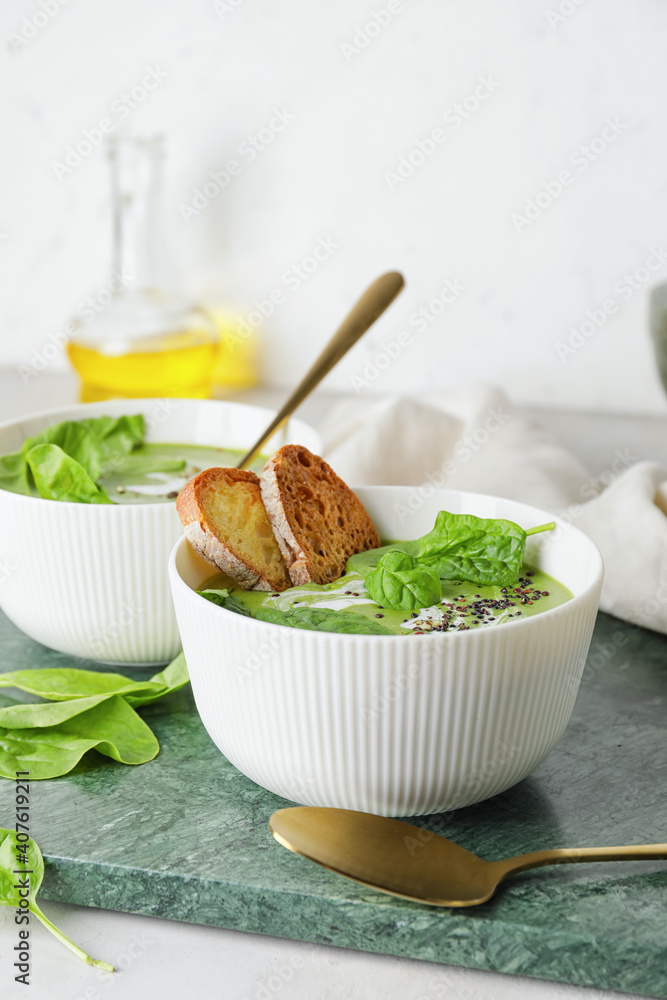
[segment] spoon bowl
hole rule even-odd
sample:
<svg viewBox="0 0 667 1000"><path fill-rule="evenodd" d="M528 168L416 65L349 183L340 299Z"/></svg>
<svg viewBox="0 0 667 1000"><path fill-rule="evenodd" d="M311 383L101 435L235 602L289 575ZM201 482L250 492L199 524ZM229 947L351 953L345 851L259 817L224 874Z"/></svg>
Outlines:
<svg viewBox="0 0 667 1000"><path fill-rule="evenodd" d="M416 902L449 907L464 907L482 904L493 896L500 882L511 875L532 868L555 864L600 861L667 859L667 844L598 848L542 850L497 861L486 861L438 834L401 821L356 811L315 807L296 807L277 811L270 817L269 826L275 839L284 846L332 871L376 890Z"/></svg>

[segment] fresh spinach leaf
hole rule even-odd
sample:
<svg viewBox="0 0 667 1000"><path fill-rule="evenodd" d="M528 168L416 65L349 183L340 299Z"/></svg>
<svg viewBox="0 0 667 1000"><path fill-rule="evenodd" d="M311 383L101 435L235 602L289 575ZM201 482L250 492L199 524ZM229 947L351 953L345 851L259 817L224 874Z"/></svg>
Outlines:
<svg viewBox="0 0 667 1000"><path fill-rule="evenodd" d="M463 580L481 585L508 586L518 579L525 551L526 536L555 528L553 522L524 531L519 525L504 519L484 519L471 515L441 511L437 516L434 528L419 539L408 541L399 541L352 556L347 562L346 572L354 571L367 578L389 551L403 552L413 557L416 564L436 568L441 580Z"/></svg>
<svg viewBox="0 0 667 1000"><path fill-rule="evenodd" d="M411 555L397 550L389 550L380 559L375 569L366 576L365 584L369 594L376 603L391 609L411 611L432 606L440 602L442 598L440 578L437 569L415 561Z"/></svg>
<svg viewBox="0 0 667 1000"><path fill-rule="evenodd" d="M58 445L45 443L34 446L27 452L26 459L40 496L47 499L83 503L108 504L112 503L105 491L98 487L82 465L63 451Z"/></svg>
<svg viewBox="0 0 667 1000"><path fill-rule="evenodd" d="M189 680L184 654L180 653L166 668L145 681L134 681L121 675L70 668L15 671L0 675L0 687L14 687L50 700L37 703L14 703L0 709L0 777L14 778L16 770L29 769L33 779L56 777L71 770L86 751L93 748L123 763L136 764L153 759L159 748L156 737L134 710L183 687Z"/></svg>
<svg viewBox="0 0 667 1000"><path fill-rule="evenodd" d="M134 681L120 674L73 668L49 668L8 672L0 674L0 687L14 687L26 692L51 701L63 702L75 699L85 699L97 695L108 696L114 694L123 695L130 705L138 706L150 703L181 688L190 681L184 656L182 652L165 668L146 681Z"/></svg>
<svg viewBox="0 0 667 1000"><path fill-rule="evenodd" d="M296 608L289 611L283 611L265 606L260 606L256 614L256 619L276 624L298 628L337 633L389 635L390 631L379 623L366 618L359 614L352 614L348 612L325 609L303 608Z"/></svg>
<svg viewBox="0 0 667 1000"><path fill-rule="evenodd" d="M196 592L207 600L230 611L246 616L251 616L251 612L234 596L229 594L228 590L224 589L205 589Z"/></svg>
<svg viewBox="0 0 667 1000"><path fill-rule="evenodd" d="M175 459L147 454L139 451L123 456L113 463L113 474L117 476L135 476L139 477L158 472L179 472L184 470L187 464L185 459Z"/></svg>
<svg viewBox="0 0 667 1000"><path fill-rule="evenodd" d="M5 455L0 457L0 487L7 490L28 495L32 493L29 471L25 456L19 452Z"/></svg>
<svg viewBox="0 0 667 1000"><path fill-rule="evenodd" d="M394 542L375 549L367 550L363 552L355 554L348 559L346 565L346 573L357 573L364 578L373 570L374 570L384 555L390 551L407 551L406 546L411 543Z"/></svg>
<svg viewBox="0 0 667 1000"><path fill-rule="evenodd" d="M149 704L166 695L174 692L185 686L190 680L184 655L182 651L165 669L157 673L147 682L136 682L135 687L125 697L127 702L136 707ZM154 684L157 689L152 689Z"/></svg>
<svg viewBox="0 0 667 1000"><path fill-rule="evenodd" d="M105 416L78 421L62 421L27 439L18 452L0 457L0 487L27 495L39 495L48 499L71 500L78 502L107 503L111 500L99 499L98 494L106 496L103 490L92 491L89 484L81 485L81 472L75 468L78 464L93 482L128 455L144 439L145 423L142 414L114 418ZM55 445L76 464L61 464L61 476L66 473L78 481L72 496L64 495L62 489L49 490L48 484L42 483L45 493L41 490L29 457L31 449L44 445Z"/></svg>
<svg viewBox="0 0 667 1000"><path fill-rule="evenodd" d="M0 776L14 779L17 771L29 771L31 780L54 778L69 772L89 749L93 749L122 763L136 765L152 760L159 751L158 741L150 729L122 696L98 696L99 702L86 710L54 725L41 727L18 728L0 727ZM80 701L52 704L44 707L53 708L80 704Z"/></svg>
<svg viewBox="0 0 667 1000"><path fill-rule="evenodd" d="M14 687L39 697L54 701L86 698L96 694L105 694L139 695L143 692L154 697L159 697L168 692L163 682L151 680L136 682L119 674L72 668L46 668L42 669L14 671L0 674L0 687Z"/></svg>
<svg viewBox="0 0 667 1000"><path fill-rule="evenodd" d="M87 697L71 699L66 701L50 701L34 703L19 702L0 709L0 728L7 729L43 728L56 726L96 706L111 696L109 693L100 693Z"/></svg>
<svg viewBox="0 0 667 1000"><path fill-rule="evenodd" d="M98 480L102 466L101 451L98 440L92 431L84 422L70 421L65 421L46 428L46 429L23 443L22 452L27 458L32 449L40 445L49 444L58 446L64 453L82 466L92 480Z"/></svg>
<svg viewBox="0 0 667 1000"><path fill-rule="evenodd" d="M113 966L105 962L93 959L74 943L45 916L36 901L36 896L42 883L44 872L44 863L42 853L36 842L31 837L24 841L19 841L17 832L0 827L0 905L10 906L19 912L27 908L55 937L78 957L91 966L110 972L114 971ZM26 897L24 892L25 888L29 889Z"/></svg>
<svg viewBox="0 0 667 1000"><path fill-rule="evenodd" d="M111 460L128 454L143 441L145 434L145 421L142 414L136 415L126 415L115 418L107 416L96 418L90 418L80 422L92 432L98 441L101 462L104 464Z"/></svg>
<svg viewBox="0 0 667 1000"><path fill-rule="evenodd" d="M420 564L435 567L443 580L463 580L477 584L502 587L511 585L518 579L524 555L527 535L553 529L553 522L526 531L517 524L506 519L484 519L471 515L441 511L437 516L434 529L419 539L406 544L407 549Z"/></svg>
<svg viewBox="0 0 667 1000"><path fill-rule="evenodd" d="M33 447L39 444L54 444L59 446L64 452L83 466L93 480L98 479L105 464L118 461L129 454L143 439L145 431L144 417L140 415L132 416L91 418L80 421L64 421L51 426L23 443L22 451L24 455Z"/></svg>

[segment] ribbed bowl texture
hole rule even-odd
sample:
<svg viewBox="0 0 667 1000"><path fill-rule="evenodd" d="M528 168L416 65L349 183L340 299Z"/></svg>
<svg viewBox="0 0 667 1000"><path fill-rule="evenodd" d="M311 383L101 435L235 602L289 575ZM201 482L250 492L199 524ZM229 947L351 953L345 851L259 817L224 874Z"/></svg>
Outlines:
<svg viewBox="0 0 667 1000"><path fill-rule="evenodd" d="M529 537L526 559L566 585L575 596L567 603L532 617L485 629L409 637L332 634L283 627L231 613L203 599L194 592L212 572L182 538L170 557L169 574L179 627L199 714L217 747L243 774L286 799L303 804L353 809L391 816L425 815L466 806L502 792L531 773L551 751L564 732L573 709L595 621L603 575L601 556L593 543L574 526L557 520L556 531ZM500 498L435 489L419 504L411 487L369 487L356 490L383 538L416 538L432 528L438 510L506 518L529 528L553 519L548 512Z"/></svg>
<svg viewBox="0 0 667 1000"><path fill-rule="evenodd" d="M167 575L167 563L171 550L183 531L173 502L117 505L93 505L45 500L0 490L0 606L5 614L32 638L53 649L87 659L123 665L153 666L170 661L181 648ZM55 422L107 415L144 414L147 427L146 441L194 444L243 449L249 448L272 419L273 410L230 402L175 399L145 399L86 404L42 413L0 425L0 455L17 451L25 440ZM295 419L268 444L267 454L285 442L300 443L314 451L320 450L320 438L308 425Z"/></svg>

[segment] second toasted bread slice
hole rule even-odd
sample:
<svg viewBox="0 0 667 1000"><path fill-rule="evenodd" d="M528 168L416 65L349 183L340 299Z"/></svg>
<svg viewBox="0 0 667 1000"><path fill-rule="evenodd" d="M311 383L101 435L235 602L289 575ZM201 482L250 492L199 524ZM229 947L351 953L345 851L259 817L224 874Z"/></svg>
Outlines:
<svg viewBox="0 0 667 1000"><path fill-rule="evenodd" d="M301 446L287 445L281 448L267 461L260 478L262 496L266 510L285 560L292 583L297 586L310 582L325 584L338 579L344 572L347 559L353 554L381 546L379 536L361 502L325 461Z"/></svg>
<svg viewBox="0 0 667 1000"><path fill-rule="evenodd" d="M203 557L235 580L242 588L266 591L281 591L291 586L285 563L263 505L258 477L252 472L228 468L211 468L200 473L187 484L177 498L176 507L189 542Z"/></svg>

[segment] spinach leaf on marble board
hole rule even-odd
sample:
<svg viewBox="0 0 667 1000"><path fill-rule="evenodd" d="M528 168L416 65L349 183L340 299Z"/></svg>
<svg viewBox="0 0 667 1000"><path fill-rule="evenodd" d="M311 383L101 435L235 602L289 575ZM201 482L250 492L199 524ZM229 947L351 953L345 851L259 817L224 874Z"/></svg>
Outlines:
<svg viewBox="0 0 667 1000"><path fill-rule="evenodd" d="M34 915L66 947L87 964L107 972L114 972L113 966L105 962L93 959L72 941L47 918L37 903L36 897L42 883L44 872L44 863L42 853L36 842L30 836L24 842L22 831L0 829L0 905L11 906L15 911L16 937L19 944L26 939L18 937L21 930L27 930L29 917L24 923L20 918L20 914L25 911ZM19 955L15 953L15 959L20 960ZM29 984L29 979L22 982ZM19 832L22 836L19 842Z"/></svg>
<svg viewBox="0 0 667 1000"><path fill-rule="evenodd" d="M89 749L93 749L122 763L139 764L152 760L160 749L157 739L135 710L180 689L190 681L184 656L181 652L168 666L146 681L134 681L120 675L71 668L15 671L0 676L0 687L14 687L50 700L43 702L10 704L0 709L0 777L13 779L16 770L28 770L34 780L56 777L69 772Z"/></svg>
<svg viewBox="0 0 667 1000"><path fill-rule="evenodd" d="M153 759L159 751L159 744L153 732L130 705L119 695L104 696L99 695L96 704L53 725L18 728L0 725L0 776L13 779L18 771L28 771L32 780L42 780L66 774L78 763L87 751L93 749L121 763L135 765L145 763ZM47 707L53 709L80 705L80 701L54 703L36 708ZM1 710L7 713L24 706L17 705ZM17 721L14 715L10 721Z"/></svg>
<svg viewBox="0 0 667 1000"><path fill-rule="evenodd" d="M54 701L66 701L72 699L86 698L96 694L137 694L142 691L162 694L166 693L164 683L149 680L140 682L133 681L119 674L107 673L75 668L46 668L40 669L14 671L0 674L0 687L14 687L39 697Z"/></svg>
<svg viewBox="0 0 667 1000"><path fill-rule="evenodd" d="M136 682L136 688L124 695L125 699L131 706L138 707L150 704L163 697L179 690L188 684L190 680L184 653L182 651L168 666L151 677L149 683L162 686L161 690L147 688L146 682Z"/></svg>
<svg viewBox="0 0 667 1000"><path fill-rule="evenodd" d="M65 701L48 701L32 703L19 702L0 708L0 729L19 729L55 727L95 707L114 695L107 693L99 693L92 696L72 699Z"/></svg>
<svg viewBox="0 0 667 1000"><path fill-rule="evenodd" d="M179 689L190 681L184 656L182 652L169 665L148 680L136 681L119 674L74 668L50 668L14 671L0 674L0 687L14 687L23 691L51 701L65 701L90 697L97 694L106 695L116 694L123 695L130 705L140 705L147 704Z"/></svg>

